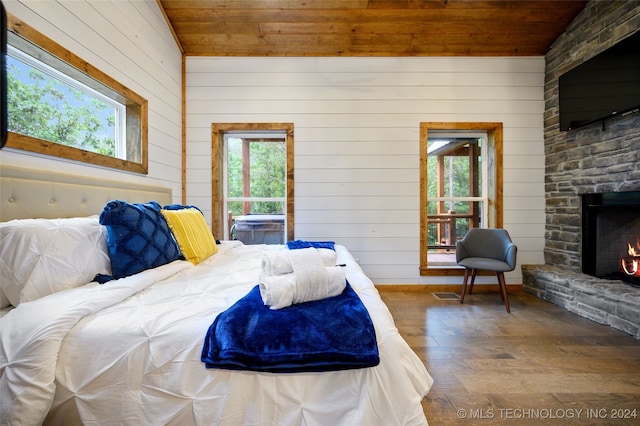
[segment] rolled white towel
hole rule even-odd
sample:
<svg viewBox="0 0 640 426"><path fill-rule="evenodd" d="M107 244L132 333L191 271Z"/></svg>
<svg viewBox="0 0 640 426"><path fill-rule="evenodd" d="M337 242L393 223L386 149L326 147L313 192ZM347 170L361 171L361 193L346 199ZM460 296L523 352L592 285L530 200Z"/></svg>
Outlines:
<svg viewBox="0 0 640 426"><path fill-rule="evenodd" d="M327 271L328 279L325 286L308 286L304 287L299 284L295 273L286 274L277 276L267 276L262 278L259 284L260 293L264 304L273 310L285 308L294 304L307 302L321 299L336 296L342 293L346 286L346 281L344 269L339 267L326 267Z"/></svg>
<svg viewBox="0 0 640 426"><path fill-rule="evenodd" d="M315 248L306 248L304 249L289 250L288 254L296 279L296 284L297 290L296 295L296 299L313 300L319 299L313 295L322 293L327 285L328 275L320 254Z"/></svg>
<svg viewBox="0 0 640 426"><path fill-rule="evenodd" d="M262 275L260 281L260 291L263 303L273 309L280 309L294 304L323 299L341 294L346 285L346 279L344 269L336 266L324 266L322 257L315 248L294 250L287 252L294 272L287 274L276 276Z"/></svg>
<svg viewBox="0 0 640 426"><path fill-rule="evenodd" d="M342 294L346 286L346 275L344 267L334 266L331 267L326 267L327 271L328 279L327 286L323 298L336 296Z"/></svg>
<svg viewBox="0 0 640 426"><path fill-rule="evenodd" d="M262 278L259 284L260 293L264 304L268 306L273 310L285 308L293 304L296 291L296 283L295 274L291 273L277 276L266 276Z"/></svg>
<svg viewBox="0 0 640 426"><path fill-rule="evenodd" d="M283 251L264 251L262 258L262 276L277 276L292 273L293 269L291 265L287 251L281 250Z"/></svg>
<svg viewBox="0 0 640 426"><path fill-rule="evenodd" d="M324 248L318 248L320 249L316 249L322 260L323 265L327 267L331 267L336 266L337 260L337 254L335 250L328 249Z"/></svg>
<svg viewBox="0 0 640 426"><path fill-rule="evenodd" d="M262 256L261 266L263 276L274 276L288 274L293 272L293 268L289 256L290 250L275 251L265 251ZM314 248L302 249L307 251L305 256L311 255L312 251L315 250L319 255L323 265L329 267L336 266L337 256L336 252L334 250L322 248L318 249Z"/></svg>

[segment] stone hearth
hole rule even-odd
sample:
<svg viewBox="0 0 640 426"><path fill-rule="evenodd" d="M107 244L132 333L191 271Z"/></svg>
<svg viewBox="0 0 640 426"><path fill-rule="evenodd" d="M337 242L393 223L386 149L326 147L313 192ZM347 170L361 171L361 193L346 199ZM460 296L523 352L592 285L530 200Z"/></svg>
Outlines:
<svg viewBox="0 0 640 426"><path fill-rule="evenodd" d="M640 340L640 288L634 287L621 281L605 280L581 273L568 271L563 268L547 265L522 265L523 281L525 291L603 325L607 325L625 332Z"/></svg>

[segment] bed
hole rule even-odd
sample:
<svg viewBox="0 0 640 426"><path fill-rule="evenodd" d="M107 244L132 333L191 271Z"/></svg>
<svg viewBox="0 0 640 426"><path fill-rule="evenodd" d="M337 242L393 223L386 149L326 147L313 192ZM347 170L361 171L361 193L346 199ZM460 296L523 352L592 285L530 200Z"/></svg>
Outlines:
<svg viewBox="0 0 640 426"><path fill-rule="evenodd" d="M2 243L3 305L0 332L0 424L71 424L344 425L427 425L420 402L434 383L423 364L399 334L389 312L372 283L344 245L332 245L335 267L343 271L347 288L337 296L295 303L280 310L250 305L249 311L263 312L273 318L306 306L325 309L350 292L364 308L373 330L377 362L369 356L360 364L341 358L338 364L310 364L307 358L281 369L242 364L231 366L204 362L207 342L221 333L222 318L228 319L234 308L257 298L264 277L266 257L290 253L295 247L284 245L244 245L237 241L222 241L204 249L205 255L196 261L184 242L185 235L172 223L170 210L197 218L197 207L171 205L171 192L158 187L131 187L127 184L4 167L1 172L2 200L0 205L2 240L11 242L10 250ZM178 258L124 273L112 261L114 221L108 222L105 210L149 204L150 199L158 202L180 252ZM17 242L38 234L37 245L54 227L56 244L45 244L25 272L15 265L29 258ZM331 310L327 317L334 333L350 330ZM297 318L291 327L277 325L267 333L292 333L301 327ZM365 338L343 338L352 347ZM139 267L140 260L124 265ZM64 199L65 206L52 206ZM9 279L28 283L6 283ZM265 336L264 326L257 328Z"/></svg>

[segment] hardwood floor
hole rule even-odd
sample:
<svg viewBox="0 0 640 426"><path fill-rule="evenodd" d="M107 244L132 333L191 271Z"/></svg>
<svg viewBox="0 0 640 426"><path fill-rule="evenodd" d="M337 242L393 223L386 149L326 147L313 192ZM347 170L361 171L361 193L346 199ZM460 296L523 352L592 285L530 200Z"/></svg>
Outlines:
<svg viewBox="0 0 640 426"><path fill-rule="evenodd" d="M498 292L467 295L462 305L456 300L438 300L432 293L380 291L394 317L399 331L422 360L434 379L434 385L422 403L430 425L574 425L640 425L640 341L624 333L588 320L523 292L510 293L511 314L507 313Z"/></svg>

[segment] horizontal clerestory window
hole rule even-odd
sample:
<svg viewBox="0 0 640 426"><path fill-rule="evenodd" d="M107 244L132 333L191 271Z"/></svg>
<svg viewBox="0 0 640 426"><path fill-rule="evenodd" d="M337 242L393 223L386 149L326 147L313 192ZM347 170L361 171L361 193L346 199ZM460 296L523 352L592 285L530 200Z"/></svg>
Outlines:
<svg viewBox="0 0 640 426"><path fill-rule="evenodd" d="M117 102L62 72L9 45L7 55L8 87L8 130L19 134L118 158L126 159L125 129L126 121L124 104Z"/></svg>
<svg viewBox="0 0 640 426"><path fill-rule="evenodd" d="M92 164L140 173L147 173L147 101L26 24L9 15L7 38L7 76L8 132L7 147L49 155Z"/></svg>

